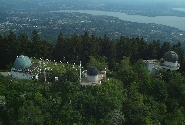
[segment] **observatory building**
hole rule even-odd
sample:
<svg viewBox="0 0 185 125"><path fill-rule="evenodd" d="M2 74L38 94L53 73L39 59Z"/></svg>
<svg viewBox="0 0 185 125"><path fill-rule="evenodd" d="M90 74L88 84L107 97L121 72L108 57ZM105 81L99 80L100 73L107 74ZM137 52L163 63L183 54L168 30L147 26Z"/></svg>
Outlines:
<svg viewBox="0 0 185 125"><path fill-rule="evenodd" d="M99 71L96 67L92 66L90 66L87 70L83 71L83 73L84 77L82 78L80 82L82 86L83 85L94 85L99 84L97 85L101 84L101 80L105 79L106 77L106 71L103 71L99 72Z"/></svg>
<svg viewBox="0 0 185 125"><path fill-rule="evenodd" d="M9 73L9 76L13 78L22 79L33 79L34 76L35 78L35 74L32 73L32 69L33 70L40 64L34 63L32 65L31 61L28 56L20 55L22 56L18 56L15 61L14 64L14 66Z"/></svg>
<svg viewBox="0 0 185 125"><path fill-rule="evenodd" d="M178 62L178 55L173 51L169 51L165 53L163 57L164 58L162 58L159 60L144 60L145 64L146 62L146 67L150 72L153 75L155 75L156 72L160 70L165 70L163 71L172 70L178 70L180 66L180 64Z"/></svg>
<svg viewBox="0 0 185 125"><path fill-rule="evenodd" d="M87 80L90 82L94 82L98 81L98 69L96 67L92 66L88 68L87 71Z"/></svg>

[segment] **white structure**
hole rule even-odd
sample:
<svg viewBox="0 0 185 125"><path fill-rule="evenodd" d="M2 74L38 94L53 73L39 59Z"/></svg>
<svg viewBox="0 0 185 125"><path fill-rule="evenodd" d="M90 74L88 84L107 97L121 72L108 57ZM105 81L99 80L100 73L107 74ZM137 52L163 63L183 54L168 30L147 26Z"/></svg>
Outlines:
<svg viewBox="0 0 185 125"><path fill-rule="evenodd" d="M98 80L98 69L96 67L92 66L88 68L87 71L87 80L90 82L97 82Z"/></svg>
<svg viewBox="0 0 185 125"><path fill-rule="evenodd" d="M165 53L163 58L160 60L144 60L145 64L146 62L146 67L150 72L152 75L155 75L156 71L163 70L178 70L180 66L180 64L178 62L178 55L173 51L169 51Z"/></svg>
<svg viewBox="0 0 185 125"><path fill-rule="evenodd" d="M22 56L18 56L15 61L14 64L14 66L11 70L9 74L10 77L18 79L30 79L30 80L34 78L35 78L35 74L32 73L32 70L36 68L38 65L36 64L32 64L30 59L29 58L29 57L21 55Z"/></svg>
<svg viewBox="0 0 185 125"><path fill-rule="evenodd" d="M85 69L82 73L83 75L84 76L80 78L82 78L80 84L83 86L90 85L94 85L92 86L97 85L101 85L102 80L106 80L106 71L101 71L99 72L97 68L93 66L90 66L86 71Z"/></svg>
<svg viewBox="0 0 185 125"><path fill-rule="evenodd" d="M57 82L58 81L58 77L55 77L55 82Z"/></svg>
<svg viewBox="0 0 185 125"><path fill-rule="evenodd" d="M17 70L14 68L12 68L10 74L11 72L10 76L13 78L20 79L30 79L30 80L34 78L35 75L28 73L24 72L21 70Z"/></svg>
<svg viewBox="0 0 185 125"><path fill-rule="evenodd" d="M82 78L81 75L81 60L80 62L80 83Z"/></svg>

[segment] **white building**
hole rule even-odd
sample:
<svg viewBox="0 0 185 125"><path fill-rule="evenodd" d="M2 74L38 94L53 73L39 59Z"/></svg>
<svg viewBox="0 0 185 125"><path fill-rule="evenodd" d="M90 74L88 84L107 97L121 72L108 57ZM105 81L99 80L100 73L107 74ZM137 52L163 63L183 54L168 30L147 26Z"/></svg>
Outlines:
<svg viewBox="0 0 185 125"><path fill-rule="evenodd" d="M18 56L15 61L14 64L14 66L11 70L9 74L10 77L18 79L30 79L30 80L34 78L34 77L37 75L32 73L32 71L40 64L33 63L32 65L31 61L28 56L20 55L22 56Z"/></svg>
<svg viewBox="0 0 185 125"><path fill-rule="evenodd" d="M166 52L161 60L155 60L157 59L151 60L144 60L145 64L146 62L146 67L150 72L152 75L155 75L156 72L160 70L166 70L164 71L169 70L178 70L180 66L180 64L178 62L178 55L173 51L170 51Z"/></svg>
<svg viewBox="0 0 185 125"><path fill-rule="evenodd" d="M105 80L106 78L106 71L101 71L99 72L97 68L93 66L89 66L91 67L87 67L89 68L81 73L85 75L83 77L80 81L80 84L83 85L100 85L102 80Z"/></svg>

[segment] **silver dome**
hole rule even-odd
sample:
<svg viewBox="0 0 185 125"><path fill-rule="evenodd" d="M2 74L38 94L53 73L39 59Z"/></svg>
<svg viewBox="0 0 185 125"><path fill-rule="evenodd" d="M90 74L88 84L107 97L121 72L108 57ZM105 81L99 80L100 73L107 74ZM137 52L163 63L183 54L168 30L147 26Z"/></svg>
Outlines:
<svg viewBox="0 0 185 125"><path fill-rule="evenodd" d="M178 62L178 55L173 51L169 51L165 53L163 58L164 60L165 61L175 63L177 60Z"/></svg>
<svg viewBox="0 0 185 125"><path fill-rule="evenodd" d="M95 76L98 75L98 69L96 67L92 66L90 66L87 70L87 75L91 76Z"/></svg>

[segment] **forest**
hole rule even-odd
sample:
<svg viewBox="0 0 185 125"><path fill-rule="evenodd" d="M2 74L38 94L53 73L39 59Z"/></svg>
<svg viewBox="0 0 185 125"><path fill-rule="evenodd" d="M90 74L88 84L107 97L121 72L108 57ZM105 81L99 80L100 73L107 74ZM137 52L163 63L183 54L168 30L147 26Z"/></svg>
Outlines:
<svg viewBox="0 0 185 125"><path fill-rule="evenodd" d="M1 71L9 71L18 55L25 55L32 57L53 60L60 62L72 64L74 63L78 64L82 60L82 66L86 68L90 65L94 65L100 69L107 66L107 75L108 79L102 82L101 86L81 86L79 82L79 74L71 71L70 69L60 75L61 80L57 82L47 82L32 80L22 80L6 78L0 75L0 125L135 125L133 124L142 125L174 125L185 124L185 75L184 70L185 66L184 53L180 42L172 45L168 42L153 41L149 43L145 42L142 38L133 38L122 36L118 39L111 39L107 36L101 37L90 35L86 32L82 35L75 34L64 38L61 32L58 36L56 43L52 43L47 40L42 40L35 29L30 37L26 34L21 34L17 37L12 30L6 35L0 35L0 67ZM155 77L151 76L148 70L144 68L143 59L160 59L169 50L175 51L179 57L180 69L177 71L158 72Z"/></svg>

